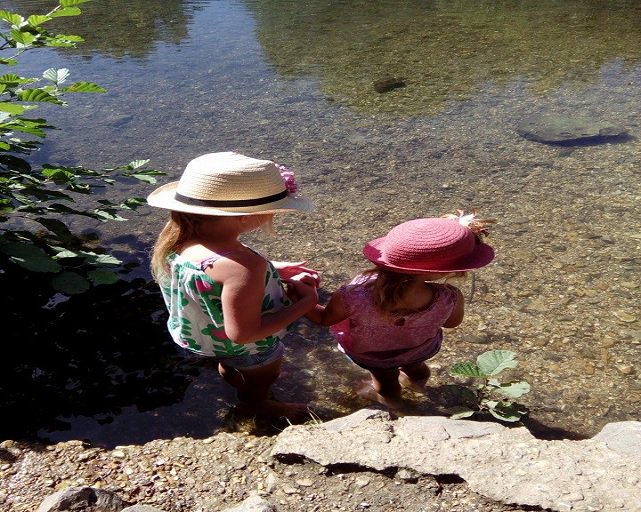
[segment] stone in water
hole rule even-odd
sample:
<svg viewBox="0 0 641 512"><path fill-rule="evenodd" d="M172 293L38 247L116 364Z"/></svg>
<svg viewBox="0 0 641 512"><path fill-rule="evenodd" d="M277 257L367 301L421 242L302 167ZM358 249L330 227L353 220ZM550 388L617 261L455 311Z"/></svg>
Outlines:
<svg viewBox="0 0 641 512"><path fill-rule="evenodd" d="M548 114L534 117L525 120L517 127L517 133L528 140L549 144L563 145L596 144L608 142L623 141L630 137L626 128L586 118L569 116L553 115Z"/></svg>

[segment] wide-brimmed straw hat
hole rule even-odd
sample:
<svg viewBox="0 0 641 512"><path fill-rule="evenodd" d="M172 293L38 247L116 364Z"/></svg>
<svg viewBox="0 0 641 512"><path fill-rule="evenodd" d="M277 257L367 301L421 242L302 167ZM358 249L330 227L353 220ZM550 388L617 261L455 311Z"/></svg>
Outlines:
<svg viewBox="0 0 641 512"><path fill-rule="evenodd" d="M366 244L363 250L364 256L377 266L395 272L414 274L445 272L457 272L473 270L485 266L494 259L494 249L480 240L473 230L456 219L448 218L422 218L403 223L391 229L386 236L373 240Z"/></svg>
<svg viewBox="0 0 641 512"><path fill-rule="evenodd" d="M205 215L230 216L273 213L285 211L300 210L304 211L313 209L312 203L298 193L293 172L286 167L267 160L254 159L234 152L220 152L202 155L190 161L187 165L179 181L168 183L154 190L147 199L149 205L175 211Z"/></svg>

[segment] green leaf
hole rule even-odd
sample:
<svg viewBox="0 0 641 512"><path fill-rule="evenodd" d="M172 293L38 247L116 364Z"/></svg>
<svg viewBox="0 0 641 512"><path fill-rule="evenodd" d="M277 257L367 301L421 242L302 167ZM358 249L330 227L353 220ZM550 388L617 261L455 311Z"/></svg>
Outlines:
<svg viewBox="0 0 641 512"><path fill-rule="evenodd" d="M105 254L100 254L102 255L98 255L95 259L95 263L100 264L117 265L123 262L119 259L111 255Z"/></svg>
<svg viewBox="0 0 641 512"><path fill-rule="evenodd" d="M121 221L128 220L118 215L115 211L111 211L99 209L94 209L94 213L96 217L103 221L109 221L107 220L117 221Z"/></svg>
<svg viewBox="0 0 641 512"><path fill-rule="evenodd" d="M61 269L60 265L56 262L40 248L30 243L12 242L11 243L0 245L0 251L8 255L11 261L29 270L37 272L57 272Z"/></svg>
<svg viewBox="0 0 641 512"><path fill-rule="evenodd" d="M26 47L31 45L35 41L36 37L32 34L28 32L23 32L19 30L15 29L10 32L11 36L15 42L17 48Z"/></svg>
<svg viewBox="0 0 641 512"><path fill-rule="evenodd" d="M9 124L5 124L4 126L10 128L14 131L31 134L43 138L47 135L41 127L44 126L37 120L18 119L13 122ZM17 138L11 141L16 142Z"/></svg>
<svg viewBox="0 0 641 512"><path fill-rule="evenodd" d="M24 78L12 73L8 73L0 76L0 83L3 83L9 86L16 86L20 84L27 83L32 83L35 79Z"/></svg>
<svg viewBox="0 0 641 512"><path fill-rule="evenodd" d="M68 47L75 47L77 43L85 41L81 36L72 35L59 34L53 37L48 37L46 41L46 45L50 47L59 47L63 48Z"/></svg>
<svg viewBox="0 0 641 512"><path fill-rule="evenodd" d="M79 5L87 2L91 0L60 0L58 4L62 7L70 7Z"/></svg>
<svg viewBox="0 0 641 512"><path fill-rule="evenodd" d="M0 10L0 19L5 21L12 25L19 26L24 22L24 18L18 14L9 12L5 10Z"/></svg>
<svg viewBox="0 0 641 512"><path fill-rule="evenodd" d="M138 174L132 174L128 176L132 178L133 178L142 182L153 184L157 181L154 177L136 173Z"/></svg>
<svg viewBox="0 0 641 512"><path fill-rule="evenodd" d="M126 199L122 205L122 207L130 209L135 209L140 206L145 206L148 204L145 198L141 197L134 197Z"/></svg>
<svg viewBox="0 0 641 512"><path fill-rule="evenodd" d="M63 102L54 96L43 90L35 88L36 89L26 89L19 92L17 96L21 101L34 102L44 102L58 104L62 106Z"/></svg>
<svg viewBox="0 0 641 512"><path fill-rule="evenodd" d="M469 377L476 378L483 378L487 376L483 373L482 373L478 366L473 363L465 362L467 363L457 363L452 366L449 371L450 375L455 376Z"/></svg>
<svg viewBox="0 0 641 512"><path fill-rule="evenodd" d="M63 7L63 8L55 11L51 13L51 17L55 17L76 16L81 14L81 10L79 8L75 7ZM61 6L62 4L62 0L61 1Z"/></svg>
<svg viewBox="0 0 641 512"><path fill-rule="evenodd" d="M93 265L117 265L123 262L113 256L106 254L97 254L92 252L86 251L79 251L78 255L84 256L86 262Z"/></svg>
<svg viewBox="0 0 641 512"><path fill-rule="evenodd" d="M519 363L514 359L515 353L511 351L503 350L494 350L492 351L485 352L477 357L477 363L480 371L489 376L491 375L495 375L508 368L515 368Z"/></svg>
<svg viewBox="0 0 641 512"><path fill-rule="evenodd" d="M91 280L95 285L106 284L113 284L119 281L120 279L119 275L115 272L102 269L90 271L87 274Z"/></svg>
<svg viewBox="0 0 641 512"><path fill-rule="evenodd" d="M0 64L9 66L13 66L17 65L17 60L13 58L0 58Z"/></svg>
<svg viewBox="0 0 641 512"><path fill-rule="evenodd" d="M531 388L529 383L525 381L519 381L517 382L512 382L501 385L496 391L507 397L512 398L517 398L529 392Z"/></svg>
<svg viewBox="0 0 641 512"><path fill-rule="evenodd" d="M460 419L472 416L476 411L466 407L462 406L456 406L448 409L448 413L450 413L450 419Z"/></svg>
<svg viewBox="0 0 641 512"><path fill-rule="evenodd" d="M27 23L33 27L36 27L52 19L51 17L44 15L30 15L27 19Z"/></svg>
<svg viewBox="0 0 641 512"><path fill-rule="evenodd" d="M104 93L108 90L102 87L97 84L91 82L81 81L82 82L77 82L69 86L61 89L63 92L78 93Z"/></svg>
<svg viewBox="0 0 641 512"><path fill-rule="evenodd" d="M26 107L15 103L4 102L0 102L0 111L7 112L11 114L17 115L21 115L27 110Z"/></svg>
<svg viewBox="0 0 641 512"><path fill-rule="evenodd" d="M137 169L145 165L149 162L149 159L141 160L143 159L139 160L135 160L130 162L126 167L126 169L132 170Z"/></svg>
<svg viewBox="0 0 641 512"><path fill-rule="evenodd" d="M71 250L64 248L56 248L58 251L56 255L53 257L57 260L59 259L72 258L76 258L81 256L80 254Z"/></svg>
<svg viewBox="0 0 641 512"><path fill-rule="evenodd" d="M523 405L514 403L498 402L495 406L489 409L490 414L501 421L512 422L518 421L527 413L527 409Z"/></svg>
<svg viewBox="0 0 641 512"><path fill-rule="evenodd" d="M90 287L89 281L77 273L69 271L66 271L53 278L51 282L53 287L59 292L69 295L79 294L87 291Z"/></svg>
<svg viewBox="0 0 641 512"><path fill-rule="evenodd" d="M75 174L67 169L57 168L43 168L42 173L45 176L50 179L55 183L59 184L70 183L75 179Z"/></svg>
<svg viewBox="0 0 641 512"><path fill-rule="evenodd" d="M54 68L49 68L44 72L42 76L46 79L56 84L64 83L70 74L69 69L65 68L58 69Z"/></svg>

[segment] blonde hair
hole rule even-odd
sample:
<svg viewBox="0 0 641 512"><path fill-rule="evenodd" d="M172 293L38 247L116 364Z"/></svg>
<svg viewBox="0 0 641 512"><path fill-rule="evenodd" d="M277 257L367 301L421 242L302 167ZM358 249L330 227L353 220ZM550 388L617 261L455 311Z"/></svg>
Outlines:
<svg viewBox="0 0 641 512"><path fill-rule="evenodd" d="M170 219L162 229L153 247L150 267L152 276L157 283L169 274L169 267L167 259L170 254L175 252L179 252L184 244L196 236L200 226L203 222L207 222L220 217L208 215L202 215L175 211L171 211ZM251 215L251 217L260 217L261 224L255 227L268 234L274 234L275 231L272 220L272 216L268 214Z"/></svg>
<svg viewBox="0 0 641 512"><path fill-rule="evenodd" d="M151 272L154 279L158 282L169 273L169 269L167 258L172 252L178 252L184 243L194 237L197 233L199 224L202 222L204 216L176 211L171 211L170 219L163 228L160 233L153 248L151 262Z"/></svg>
<svg viewBox="0 0 641 512"><path fill-rule="evenodd" d="M393 314L400 302L401 304L406 295L408 290L416 279L417 274L407 274L390 271L379 267L375 267L362 273L365 277L374 277L364 282L364 285L370 288L375 306L382 315L387 316ZM466 276L466 272L456 272L454 276L446 277L446 280L451 277L453 278Z"/></svg>

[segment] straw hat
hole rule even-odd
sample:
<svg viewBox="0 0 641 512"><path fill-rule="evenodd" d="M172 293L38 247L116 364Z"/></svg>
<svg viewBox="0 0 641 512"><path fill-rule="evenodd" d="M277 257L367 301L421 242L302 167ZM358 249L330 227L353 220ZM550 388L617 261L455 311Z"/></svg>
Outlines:
<svg viewBox="0 0 641 512"><path fill-rule="evenodd" d="M169 183L154 190L147 199L149 205L176 211L206 215L232 216L271 213L295 210L311 210L313 207L311 202L297 193L297 187L293 172L283 166L267 160L259 160L232 152L220 152L202 155L190 161L187 165L179 181Z"/></svg>
<svg viewBox="0 0 641 512"><path fill-rule="evenodd" d="M438 272L455 272L471 270L485 266L493 260L494 254L492 247L482 242L472 229L455 219L445 218L424 218L409 221L394 227L386 236L371 241L364 246L363 253L366 258L379 267L395 272L415 274Z"/></svg>

